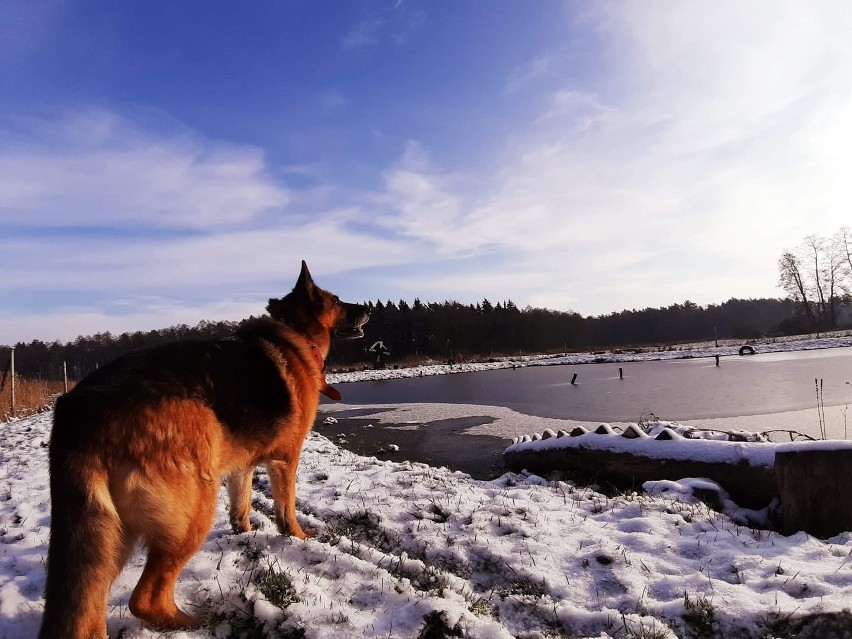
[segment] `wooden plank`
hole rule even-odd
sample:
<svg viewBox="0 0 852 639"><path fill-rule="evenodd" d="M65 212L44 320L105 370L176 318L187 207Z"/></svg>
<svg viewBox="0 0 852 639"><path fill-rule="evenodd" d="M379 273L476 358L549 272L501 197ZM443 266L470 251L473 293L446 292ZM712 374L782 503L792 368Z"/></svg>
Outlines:
<svg viewBox="0 0 852 639"><path fill-rule="evenodd" d="M784 532L789 535L802 530L821 538L827 538L846 531L852 531L852 450L817 450L780 452L776 454L775 465L779 491L782 503Z"/></svg>

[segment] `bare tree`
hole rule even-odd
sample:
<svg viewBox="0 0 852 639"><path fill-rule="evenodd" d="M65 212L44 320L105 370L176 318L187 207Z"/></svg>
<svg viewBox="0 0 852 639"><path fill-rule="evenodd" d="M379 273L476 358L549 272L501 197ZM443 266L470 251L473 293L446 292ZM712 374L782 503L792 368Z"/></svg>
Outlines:
<svg viewBox="0 0 852 639"><path fill-rule="evenodd" d="M846 286L846 292L852 291L852 228L848 227L842 227L835 233L834 240L837 245L837 250L841 259L844 263L844 274Z"/></svg>
<svg viewBox="0 0 852 639"><path fill-rule="evenodd" d="M850 272L849 267L852 263L852 233L847 229L842 229L830 238L816 235L808 235L794 250L785 250L778 262L779 274L779 284L803 310L811 327L816 330L836 328L847 288L846 281Z"/></svg>
<svg viewBox="0 0 852 639"><path fill-rule="evenodd" d="M841 307L843 303L844 281L846 259L836 235L825 242L823 268L823 280L826 285L828 296L828 311L825 315L830 327L837 328Z"/></svg>
<svg viewBox="0 0 852 639"><path fill-rule="evenodd" d="M798 255L786 249L778 261L779 275L779 286L803 309L812 328L816 327L817 323L812 303L809 297L810 286L806 284L802 274L801 261Z"/></svg>
<svg viewBox="0 0 852 639"><path fill-rule="evenodd" d="M815 298L817 321L820 328L826 326L826 302L825 263L820 261L825 255L826 240L822 236L810 235L805 237L800 246L800 251L807 256L810 276L811 287Z"/></svg>
<svg viewBox="0 0 852 639"><path fill-rule="evenodd" d="M820 328L836 328L839 313L840 299L840 290L845 258L840 252L838 242L833 239L827 239L821 236L809 235L803 241L801 246L810 258L811 280L817 303L817 315Z"/></svg>

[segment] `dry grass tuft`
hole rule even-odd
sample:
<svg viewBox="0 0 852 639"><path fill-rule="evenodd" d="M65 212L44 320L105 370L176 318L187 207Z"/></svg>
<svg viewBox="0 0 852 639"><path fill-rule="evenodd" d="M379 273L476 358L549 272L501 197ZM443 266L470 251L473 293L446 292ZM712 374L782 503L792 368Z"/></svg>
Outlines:
<svg viewBox="0 0 852 639"><path fill-rule="evenodd" d="M64 383L60 381L22 378L16 375L15 380L15 414L12 415L11 404L11 379L7 378L0 392L0 422L7 422L13 417L23 417L49 409L54 403L56 398L64 392ZM73 387L73 383L69 382L69 390Z"/></svg>

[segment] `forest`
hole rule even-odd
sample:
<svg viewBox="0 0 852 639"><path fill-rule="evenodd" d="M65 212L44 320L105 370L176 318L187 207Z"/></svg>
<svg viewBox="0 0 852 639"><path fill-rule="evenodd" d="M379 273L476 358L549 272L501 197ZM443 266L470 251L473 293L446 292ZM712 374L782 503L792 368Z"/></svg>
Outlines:
<svg viewBox="0 0 852 639"><path fill-rule="evenodd" d="M457 362L499 356L549 352L584 351L621 347L733 338L746 340L765 335L798 333L809 327L797 320L797 303L790 299L732 299L724 303L701 306L689 301L664 307L627 310L606 315L584 317L577 313L529 307L520 309L510 300L493 303L486 299L473 305L451 301L425 304L416 298L413 303L386 301L364 302L371 309L371 320L365 327L365 339L336 342L328 358L329 368L368 365L375 361L375 353L367 350L380 340L389 352L386 358L388 364L428 360ZM222 339L231 335L240 322L204 321L193 327L181 325L163 329L114 335L108 332L79 337L68 343L34 341L15 345L16 370L22 377L61 380L65 361L69 378L80 379L98 366L128 352L182 339ZM10 346L0 346L0 367L8 367Z"/></svg>

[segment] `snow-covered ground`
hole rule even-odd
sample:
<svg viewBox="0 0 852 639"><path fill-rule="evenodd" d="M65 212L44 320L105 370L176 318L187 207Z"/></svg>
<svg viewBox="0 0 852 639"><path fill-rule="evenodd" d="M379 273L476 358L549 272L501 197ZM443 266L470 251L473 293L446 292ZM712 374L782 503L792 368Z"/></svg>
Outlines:
<svg viewBox="0 0 852 639"><path fill-rule="evenodd" d="M509 474L491 482L475 481L464 475L415 463L397 463L355 456L316 433L307 440L299 471L298 506L303 526L318 528L318 536L305 542L279 536L267 514L271 504L266 476L260 469L254 497L256 533L232 535L222 490L215 523L206 543L184 570L177 588L178 603L211 616L209 629L165 634L144 627L128 613L127 603L145 557L139 549L112 589L108 626L111 637L194 639L204 637L410 638L460 636L484 639L566 637L645 639L701 637L748 638L793 637L825 639L834 636L825 626L837 621L852 629L852 617L841 612L852 604L852 533L821 541L802 533L787 537L735 523L691 497L692 480L653 486L655 494L629 494L613 497L567 483ZM50 521L46 449L51 413L3 424L0 452L0 639L27 639L36 635L43 605L44 567Z"/></svg>

